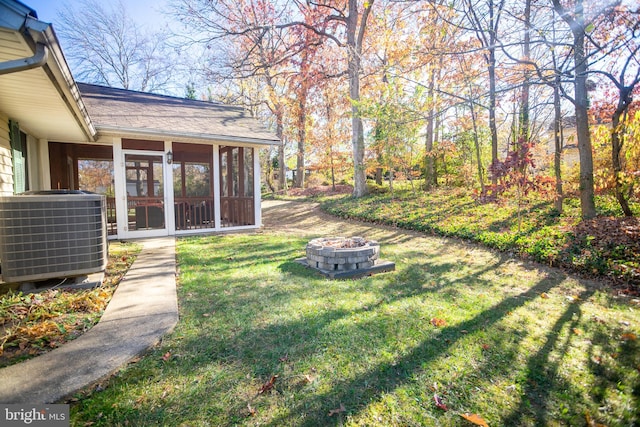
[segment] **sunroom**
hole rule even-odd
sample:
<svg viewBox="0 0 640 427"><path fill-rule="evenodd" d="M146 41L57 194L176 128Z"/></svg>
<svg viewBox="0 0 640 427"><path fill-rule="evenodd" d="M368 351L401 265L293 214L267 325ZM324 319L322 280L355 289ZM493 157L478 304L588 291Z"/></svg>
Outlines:
<svg viewBox="0 0 640 427"><path fill-rule="evenodd" d="M197 233L260 227L260 167L258 149L279 142L242 109L225 105L77 83L87 110L95 125L98 136L95 143L83 144L56 141L49 143L51 187L76 189L105 194L107 198L108 234L120 238Z"/></svg>
<svg viewBox="0 0 640 427"><path fill-rule="evenodd" d="M109 238L135 238L257 228L261 225L259 148L279 143L277 138L242 108L220 104L78 83L74 81L51 25L38 20L35 11L16 1L0 0L0 196L9 196L31 190L83 190L105 195Z"/></svg>

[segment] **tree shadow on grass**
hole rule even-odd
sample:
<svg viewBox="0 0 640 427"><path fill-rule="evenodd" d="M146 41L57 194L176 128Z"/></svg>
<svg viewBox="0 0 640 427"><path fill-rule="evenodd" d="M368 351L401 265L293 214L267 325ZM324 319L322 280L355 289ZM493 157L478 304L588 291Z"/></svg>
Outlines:
<svg viewBox="0 0 640 427"><path fill-rule="evenodd" d="M336 379L329 391L316 394L312 393L288 406L288 412L276 415L268 425L328 425L341 423L337 417L330 418L326 415L344 402L349 402L348 413L353 415L363 409L366 404L410 381L413 374L427 364L439 359L463 337L489 327L520 306L526 301L548 291L562 281L564 277L545 278L525 292L508 298L468 320L455 325L442 328L437 336L426 339L404 356L392 362L379 364L369 371L348 379ZM233 360L252 370L254 376L266 381L272 374L282 370L280 359L284 357L292 361L300 361L323 352L332 344L329 330L331 325L347 317L423 293L427 294L448 291L453 283L445 283L425 288L414 283L420 283L427 265L412 265L404 274L403 280L390 280L382 287L385 300L380 300L376 306L369 305L356 310L337 309L329 307L313 316L271 324L264 327L244 329L225 346L226 350L212 356L226 360ZM246 402L237 402L232 412L239 415L246 410ZM353 326L363 331L370 329L377 330L386 326L374 324ZM480 286L479 272L466 280ZM565 321L566 315L560 320Z"/></svg>
<svg viewBox="0 0 640 427"><path fill-rule="evenodd" d="M562 342L560 341L561 331L568 328L569 331L575 331L581 320L582 312L579 302L574 302L567 307L563 314L559 317L546 335L545 343L537 352L530 357L526 368L527 376L521 381L524 385L520 405L514 408L512 412L504 419L504 425L522 425L524 416L528 413L532 415L537 425L547 425L555 419L549 419L549 409L548 402L551 394L560 390L570 398L567 404L572 404L571 397L575 401L581 397L575 395L572 385L559 376L560 358L552 360L551 355L555 352L562 356L568 351L572 338L577 336L573 333L568 333ZM578 301L587 299L594 293L594 289L587 289L579 295ZM581 423L584 418L568 420L570 425Z"/></svg>
<svg viewBox="0 0 640 427"><path fill-rule="evenodd" d="M290 425L291 418L298 418L299 414L305 414L304 421L300 424L305 426L339 424L339 420L326 417L329 411L340 406L344 402L358 402L358 406L349 408L347 413L354 414L364 408L367 403L380 398L382 394L390 392L411 380L412 374L425 365L438 359L461 338L492 325L520 306L528 299L548 291L559 283L557 279L544 279L520 295L507 298L491 308L466 321L453 326L447 326L442 328L438 337L425 340L403 357L390 363L382 363L365 373L358 375L351 379L340 381L329 391L314 395L294 405L287 414L279 415L268 424L273 426Z"/></svg>
<svg viewBox="0 0 640 427"><path fill-rule="evenodd" d="M559 275L548 276L518 295L506 296L502 301L455 325L443 327L425 334L421 342L400 354L392 361L378 362L366 371L351 375L337 374L324 388L303 393L309 385L300 378L298 366L307 364L310 370L314 359L331 357L331 351L355 351L361 346L363 353L375 346L376 335L382 329L388 338L394 331L393 317L365 317L373 311L386 309L420 295L427 297L455 291L458 283L471 288L488 286L484 273L501 265L508 258L500 257L491 263L476 269L460 281L443 279L431 284L430 278L458 268L459 264L429 260L412 263L396 273L322 289L323 281L310 276L304 267L287 260L278 265L280 272L290 276L275 286L262 288L240 276L226 277L223 283L192 290L198 303L183 308L193 311L187 315L196 334L187 338L175 338L174 342L182 353L196 362L182 363L180 358L163 361L158 357L146 362L146 366L171 373L175 378L209 378L175 391L165 413L158 412L158 423L197 419L200 409L211 410L211 401L226 395L234 380L225 378L225 367L236 367L252 380L254 389L246 391L243 398L237 398L225 403L223 422L230 424L243 423L247 416L247 404L260 405L252 400L259 389L255 384L263 384L276 374L280 375L275 387L276 394L295 393L297 397L264 421L270 425L336 425L341 423L340 415L329 417L327 413L345 403L347 415L356 415L372 401L379 399L386 393L411 382L414 375L452 350L458 341L494 325L525 302L558 285L565 278ZM378 299L372 303L356 304L351 308L341 305L341 294L360 292L372 292ZM283 310L281 317L270 314L296 299L305 300L316 309L304 314ZM289 255L280 243L260 251L260 255L287 259ZM148 376L137 375L136 368L122 380L128 390L137 383L144 384ZM336 343L335 328L347 328L345 336L356 343ZM128 409L135 413L153 412L153 402L146 406L143 402ZM297 377L288 376L291 369L298 373ZM172 416L171 411L181 411L179 416ZM572 317L562 316L563 323Z"/></svg>

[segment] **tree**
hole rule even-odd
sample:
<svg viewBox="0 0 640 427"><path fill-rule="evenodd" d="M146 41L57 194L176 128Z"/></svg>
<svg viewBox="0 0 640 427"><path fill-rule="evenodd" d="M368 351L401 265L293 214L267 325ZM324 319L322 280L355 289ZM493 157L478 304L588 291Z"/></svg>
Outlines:
<svg viewBox="0 0 640 427"><path fill-rule="evenodd" d="M393 180L396 172L402 172L411 180L411 172L418 125L419 121L411 107L415 103L414 99L420 96L421 87L412 95L404 92L404 87L398 84L398 80L383 78L379 85L377 98L363 101L360 109L363 116L371 119L375 122L373 132L374 146L377 156L378 167L385 166L388 174L390 192L393 194Z"/></svg>
<svg viewBox="0 0 640 427"><path fill-rule="evenodd" d="M607 50L618 59L611 62L610 70L595 71L605 76L614 86L616 93L616 103L609 113L611 118L611 156L614 184L614 194L620 205L625 216L633 216L624 187L624 177L622 153L625 141L625 130L628 112L633 100L632 94L640 82L640 64L638 57L640 46L637 42L637 28L633 31L634 25L638 26L637 19L633 20L633 14L625 8L613 12L607 27L605 42L614 38L614 44ZM605 50L603 46L599 46L600 50ZM621 28L620 34L615 33Z"/></svg>
<svg viewBox="0 0 640 427"><path fill-rule="evenodd" d="M574 97L568 97L575 106L577 135L580 163L580 190L581 212L583 219L588 219L596 216L594 193L592 145L590 137L588 109L587 73L588 69L587 54L585 50L586 30L590 22L585 21L583 0L576 0L573 11L566 10L559 0L551 0L557 13L567 24L570 28L573 38L574 82Z"/></svg>
<svg viewBox="0 0 640 427"><path fill-rule="evenodd" d="M489 118L489 126L491 134L491 161L495 163L498 159L498 134L496 122L496 52L498 49L498 32L501 18L505 3L505 0L498 0L497 4L492 0L486 0L486 4L474 3L474 0L464 0L464 15L473 28L478 40L486 51L484 56L487 67L489 88L489 102L488 106Z"/></svg>
<svg viewBox="0 0 640 427"><path fill-rule="evenodd" d="M65 52L76 78L86 82L127 89L152 92L160 92L166 88L173 75L174 67L167 44L167 38L163 32L144 32L128 15L125 7L121 0L107 8L97 0L81 0L76 4L67 6L59 15L59 24L57 28L62 42L65 46Z"/></svg>
<svg viewBox="0 0 640 427"><path fill-rule="evenodd" d="M363 42L369 16L371 12L374 0L364 1L361 14L357 0L348 0L348 12L345 16L344 11L329 18L344 22L346 29L346 40L349 92L352 103L352 137L354 172L354 184L353 197L361 197L367 194L365 165L364 160L365 149L363 125L359 110L360 94L360 77L362 70L362 62ZM333 7L328 5L325 7Z"/></svg>
<svg viewBox="0 0 640 427"><path fill-rule="evenodd" d="M250 0L225 1L187 0L176 0L174 7L174 14L191 32L184 37L184 48L204 48L206 60L200 72L204 78L215 82L217 87L225 85L234 87L229 92L235 92L232 96L226 95L227 101L241 104L254 111L259 107L266 108L274 119L275 134L283 142L278 148L277 159L278 171L278 186L280 190L286 190L286 166L285 151L286 147L285 128L288 100L286 94L288 88L287 80L292 71L286 69L292 57L299 53L301 49L296 40L291 37L286 28L277 28L273 26L275 20L285 12L272 3Z"/></svg>

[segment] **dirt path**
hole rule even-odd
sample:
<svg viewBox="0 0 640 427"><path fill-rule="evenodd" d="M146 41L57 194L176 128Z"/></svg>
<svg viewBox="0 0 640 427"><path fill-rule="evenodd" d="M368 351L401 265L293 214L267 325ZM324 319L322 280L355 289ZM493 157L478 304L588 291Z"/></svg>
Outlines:
<svg viewBox="0 0 640 427"><path fill-rule="evenodd" d="M391 227L352 220L346 220L323 213L317 203L272 200L262 201L263 226L265 230L274 232L293 233L303 236L342 236L349 237L357 235L376 240L391 242L408 239L423 238L427 239L434 244L443 244L445 239L427 236L423 234Z"/></svg>

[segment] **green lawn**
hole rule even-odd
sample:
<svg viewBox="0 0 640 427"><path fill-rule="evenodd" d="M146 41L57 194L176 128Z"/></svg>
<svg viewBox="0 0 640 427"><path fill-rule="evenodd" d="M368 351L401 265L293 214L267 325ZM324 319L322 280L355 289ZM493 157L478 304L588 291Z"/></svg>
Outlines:
<svg viewBox="0 0 640 427"><path fill-rule="evenodd" d="M624 218L614 197L598 196L596 202L599 217L589 221L581 222L579 200L575 198L566 198L562 215L555 210L552 202L533 195L522 202L519 211L516 199L506 197L498 203L479 203L470 191L457 188L442 188L428 192L416 192L403 188L392 195L388 193L376 194L357 199L343 196L330 198L323 201L323 209L337 216L360 219L445 236L467 239L501 251L514 253L521 257L552 266L559 266L592 277L600 277L616 284L619 289L625 289L636 294L640 293L640 221L636 218ZM632 209L640 216L640 203L631 202Z"/></svg>
<svg viewBox="0 0 640 427"><path fill-rule="evenodd" d="M640 301L624 297L614 297L585 282L576 281L555 270L539 270L507 256L442 239L411 236L387 229L374 236L383 243L382 258L397 262L396 271L356 280L331 281L293 262L303 255L307 237L267 230L263 233L178 239L180 320L174 332L156 349L109 380L72 400L72 425L138 426L145 425L190 426L261 425L276 426L354 425L373 426L471 425L460 414L476 414L490 425L586 425L590 422L626 426L640 423L640 354L636 337L640 334Z"/></svg>

